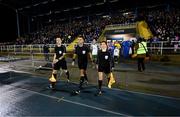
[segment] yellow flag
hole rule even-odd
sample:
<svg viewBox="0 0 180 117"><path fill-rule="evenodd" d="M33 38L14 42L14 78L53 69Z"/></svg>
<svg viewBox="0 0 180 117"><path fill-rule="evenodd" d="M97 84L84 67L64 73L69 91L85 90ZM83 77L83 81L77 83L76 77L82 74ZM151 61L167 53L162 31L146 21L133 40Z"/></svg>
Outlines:
<svg viewBox="0 0 180 117"><path fill-rule="evenodd" d="M54 79L53 73L52 75L49 79L49 81L55 83L56 81L55 77Z"/></svg>
<svg viewBox="0 0 180 117"><path fill-rule="evenodd" d="M140 21L136 23L136 30L138 35L142 38L146 39L147 40L153 37L153 35L149 28L147 23L144 21Z"/></svg>
<svg viewBox="0 0 180 117"><path fill-rule="evenodd" d="M110 79L108 84L108 88L111 88L112 84L116 83L115 82L114 76L113 75L111 71L110 75Z"/></svg>

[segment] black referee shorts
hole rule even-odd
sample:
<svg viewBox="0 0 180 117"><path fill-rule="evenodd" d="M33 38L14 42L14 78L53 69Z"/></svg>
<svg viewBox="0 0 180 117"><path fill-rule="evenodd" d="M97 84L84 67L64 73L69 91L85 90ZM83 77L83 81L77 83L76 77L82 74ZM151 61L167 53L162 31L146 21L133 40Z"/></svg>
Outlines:
<svg viewBox="0 0 180 117"><path fill-rule="evenodd" d="M58 62L54 64L54 70L59 70L61 68L65 70L67 70L67 64L65 60L61 61L58 61Z"/></svg>
<svg viewBox="0 0 180 117"><path fill-rule="evenodd" d="M112 71L111 70L110 66L98 66L98 72L105 72L103 73L108 74Z"/></svg>
<svg viewBox="0 0 180 117"><path fill-rule="evenodd" d="M82 62L78 62L78 65L79 69L83 69L86 70L87 68L87 62L80 61Z"/></svg>

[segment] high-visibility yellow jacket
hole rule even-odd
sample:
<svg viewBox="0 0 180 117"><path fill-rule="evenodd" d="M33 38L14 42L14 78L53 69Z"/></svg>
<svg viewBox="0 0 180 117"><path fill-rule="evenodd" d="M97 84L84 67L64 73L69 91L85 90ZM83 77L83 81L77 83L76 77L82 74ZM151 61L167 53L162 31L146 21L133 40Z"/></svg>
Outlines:
<svg viewBox="0 0 180 117"><path fill-rule="evenodd" d="M143 42L138 43L137 55L142 54L146 54L146 51L148 51L147 48L147 42L141 41ZM143 47L143 45L144 45L144 46Z"/></svg>

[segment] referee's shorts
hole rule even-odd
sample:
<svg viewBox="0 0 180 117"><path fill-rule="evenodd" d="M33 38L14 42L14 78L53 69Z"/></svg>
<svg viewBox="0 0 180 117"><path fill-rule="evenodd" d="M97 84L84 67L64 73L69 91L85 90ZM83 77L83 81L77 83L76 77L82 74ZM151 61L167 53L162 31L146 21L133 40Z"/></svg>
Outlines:
<svg viewBox="0 0 180 117"><path fill-rule="evenodd" d="M54 64L54 70L59 70L61 68L65 70L67 70L67 64L65 60L60 61L62 60L58 61L58 62Z"/></svg>
<svg viewBox="0 0 180 117"><path fill-rule="evenodd" d="M104 72L105 74L109 74L111 71L111 67L109 66L103 66L99 65L98 68L98 72Z"/></svg>
<svg viewBox="0 0 180 117"><path fill-rule="evenodd" d="M79 69L83 69L86 70L87 68L87 64L89 64L85 61L81 61L81 63L79 60L78 65Z"/></svg>

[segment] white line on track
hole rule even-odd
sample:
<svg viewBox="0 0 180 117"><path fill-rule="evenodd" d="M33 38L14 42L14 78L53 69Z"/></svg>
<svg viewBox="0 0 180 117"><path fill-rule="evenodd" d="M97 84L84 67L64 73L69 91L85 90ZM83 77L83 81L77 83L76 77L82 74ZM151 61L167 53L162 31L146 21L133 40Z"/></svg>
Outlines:
<svg viewBox="0 0 180 117"><path fill-rule="evenodd" d="M65 99L64 98L64 97L59 98L57 97L44 94L34 91L32 91L27 89L16 87L19 89L30 92L36 94L46 97L54 99L59 100L73 104L76 104L77 105L86 107L97 110L102 111L116 115L123 116L130 116L125 114L120 113L105 109L93 106L81 103L69 100ZM7 85L13 87L15 86L12 85Z"/></svg>
<svg viewBox="0 0 180 117"><path fill-rule="evenodd" d="M171 97L167 96L165 96L154 94L145 93L133 91L128 90L124 90L115 88L113 88L110 90L122 91L132 93L144 95L148 95L146 96L150 95L148 96L158 97L170 99L176 100L180 100L180 98ZM110 88L105 87L104 88L108 89Z"/></svg>
<svg viewBox="0 0 180 117"><path fill-rule="evenodd" d="M114 88L109 89L108 87L104 87L103 85L103 88L111 90L122 91L132 93L144 95L145 95L149 96L147 95L151 96L164 98L178 100L180 100L180 98L171 97L167 96L159 95L155 94L145 93L134 91L126 90ZM37 75L35 74L28 72L19 71L15 71L13 72L26 73L28 74ZM71 83L78 84L77 82L73 82ZM97 85L94 83L92 83L92 85ZM32 76L35 77L37 76ZM40 78L42 77L37 77ZM44 79L43 77L42 79Z"/></svg>
<svg viewBox="0 0 180 117"><path fill-rule="evenodd" d="M180 98L171 97L167 96L165 96L154 94L145 93L134 91L125 90L114 88L110 89L113 90L115 90L128 92L137 94L146 95L160 97L169 99L180 100ZM28 72L18 71L14 70L10 70L5 72L13 72L11 71L15 72L24 73L31 74L35 75L35 74ZM110 88L104 87L102 88L108 89ZM77 84L79 83L73 82L71 82ZM92 84L95 85L95 83ZM0 68L0 70L1 70L1 69Z"/></svg>

